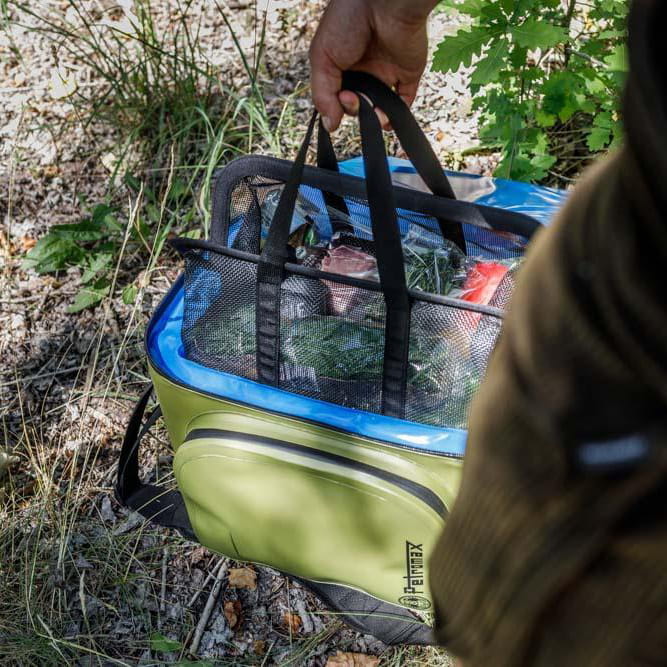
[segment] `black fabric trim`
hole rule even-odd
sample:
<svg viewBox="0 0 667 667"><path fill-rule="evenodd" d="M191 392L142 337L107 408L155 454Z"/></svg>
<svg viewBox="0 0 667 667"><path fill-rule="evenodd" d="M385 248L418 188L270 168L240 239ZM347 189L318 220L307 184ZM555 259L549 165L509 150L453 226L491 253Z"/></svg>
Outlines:
<svg viewBox="0 0 667 667"><path fill-rule="evenodd" d="M259 261L257 273L256 294L256 360L258 381L268 385L278 386L280 375L280 311L281 289L284 276L284 268L263 263Z"/></svg>
<svg viewBox="0 0 667 667"><path fill-rule="evenodd" d="M431 627L417 619L408 609L383 601L363 592L340 585L313 581L287 575L315 594L330 609L340 610L340 615L346 624L359 632L371 635L388 645L435 645L436 641Z"/></svg>
<svg viewBox="0 0 667 667"><path fill-rule="evenodd" d="M383 414L401 419L405 419L405 407L406 403L409 350L409 340L411 315L410 310L402 310L388 307L386 312L385 327L385 345L383 363L382 394L381 410Z"/></svg>
<svg viewBox="0 0 667 667"><path fill-rule="evenodd" d="M449 224L466 224L498 231L509 232L529 240L542 225L535 219L523 213L438 196L397 185L392 185L398 208L433 217ZM265 156L250 155L234 159L215 173L213 192L213 215L211 225L211 240L222 245L226 245L230 220L228 203L232 192L245 177L258 176L284 183L287 179L293 162ZM366 198L365 179L305 165L301 184L325 191L334 192L342 196Z"/></svg>
<svg viewBox="0 0 667 667"><path fill-rule="evenodd" d="M442 167L431 146L409 108L402 98L377 78L365 72L357 71L345 71L342 77L342 89L359 92L368 97L375 107L379 107L387 116L404 150L411 160L415 168L431 191L437 196L455 199L453 190Z"/></svg>
<svg viewBox="0 0 667 667"><path fill-rule="evenodd" d="M294 443L258 435L213 428L203 428L190 431L183 442L187 442L207 438L231 439L252 444L259 444L283 451L295 453L314 459L337 465L379 478L400 488L427 505L441 517L445 517L448 513L444 502L429 488L413 481L369 464L364 463L336 454Z"/></svg>
<svg viewBox="0 0 667 667"><path fill-rule="evenodd" d="M495 307L466 301L454 298L411 289L408 293L412 301L426 302L495 317L501 319L506 315L503 310ZM182 255L191 250L204 250L214 252L237 259L257 264L259 263L259 256L246 252L220 245L211 241L178 237L167 242ZM380 293L382 289L378 282L350 277L286 262L285 267L286 272L307 277L330 281L349 286L356 287Z"/></svg>
<svg viewBox="0 0 667 667"><path fill-rule="evenodd" d="M317 114L313 113L305 137L281 194L258 264L256 290L256 360L259 382L278 387L280 375L280 313L281 285L284 278L284 265L289 260L288 245L289 233L308 148L310 144Z"/></svg>

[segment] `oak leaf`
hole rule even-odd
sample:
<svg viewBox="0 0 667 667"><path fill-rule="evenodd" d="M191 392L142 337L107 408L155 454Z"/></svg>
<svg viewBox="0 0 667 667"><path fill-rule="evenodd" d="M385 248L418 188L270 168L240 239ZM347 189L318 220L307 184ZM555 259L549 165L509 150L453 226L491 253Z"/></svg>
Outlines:
<svg viewBox="0 0 667 667"><path fill-rule="evenodd" d="M292 633L297 633L300 629L302 625L302 621L301 617L297 614L290 612L286 612L283 617L283 620L286 627L291 630Z"/></svg>
<svg viewBox="0 0 667 667"><path fill-rule="evenodd" d="M223 611L228 624L231 629L234 629L238 624L241 619L242 613L242 608L240 603L237 599L232 601L226 601L223 607Z"/></svg>

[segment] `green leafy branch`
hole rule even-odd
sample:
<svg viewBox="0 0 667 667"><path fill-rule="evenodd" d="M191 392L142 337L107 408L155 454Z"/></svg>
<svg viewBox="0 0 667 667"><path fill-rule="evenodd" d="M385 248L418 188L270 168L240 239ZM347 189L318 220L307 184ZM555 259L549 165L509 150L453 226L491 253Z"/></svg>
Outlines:
<svg viewBox="0 0 667 667"><path fill-rule="evenodd" d="M443 72L455 72L463 67L470 68L470 87L477 109L481 110L482 127L480 135L485 145L501 149L501 159L495 175L522 180L542 180L555 168L577 171L592 153L614 147L622 137L619 98L626 70L625 25L628 4L622 0L570 0L565 11L560 0L446 0L443 5L468 17L470 25L440 42L435 53L433 68Z"/></svg>

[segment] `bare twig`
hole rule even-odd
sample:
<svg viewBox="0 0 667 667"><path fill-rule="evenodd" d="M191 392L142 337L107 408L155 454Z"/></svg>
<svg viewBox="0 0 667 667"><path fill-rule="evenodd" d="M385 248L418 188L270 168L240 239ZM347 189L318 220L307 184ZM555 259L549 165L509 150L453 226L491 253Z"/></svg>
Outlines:
<svg viewBox="0 0 667 667"><path fill-rule="evenodd" d="M204 632L209 620L211 613L219 595L222 585L222 581L228 569L228 559L222 558L218 567L216 577L204 609L196 627L194 636L190 646L190 654L196 654Z"/></svg>
<svg viewBox="0 0 667 667"><path fill-rule="evenodd" d="M193 595L189 601L186 606L191 609L201 594L206 588L211 580L216 576L217 570L220 566L220 562L218 562L208 573L204 582L201 586Z"/></svg>
<svg viewBox="0 0 667 667"><path fill-rule="evenodd" d="M163 550L162 573L161 589L160 598L160 609L161 613L164 613L166 609L166 580L167 576L168 556L169 551L168 546L164 546Z"/></svg>
<svg viewBox="0 0 667 667"><path fill-rule="evenodd" d="M84 365L76 366L68 368L55 370L53 371L13 380L0 383L0 387L10 386L19 383L24 383L40 379L48 378L59 375L72 373L73 372L79 371L88 367L85 363Z"/></svg>

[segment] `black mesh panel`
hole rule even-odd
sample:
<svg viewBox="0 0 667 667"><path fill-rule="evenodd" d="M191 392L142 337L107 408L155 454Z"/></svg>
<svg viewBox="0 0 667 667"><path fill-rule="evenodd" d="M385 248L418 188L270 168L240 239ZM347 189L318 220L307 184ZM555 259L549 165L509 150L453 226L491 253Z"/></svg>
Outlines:
<svg viewBox="0 0 667 667"><path fill-rule="evenodd" d="M480 383L486 368L486 361L494 345L500 326L500 318L433 303L417 302L412 310L406 419L428 424L461 428L466 428L469 403Z"/></svg>
<svg viewBox="0 0 667 667"><path fill-rule="evenodd" d="M306 275L287 271L281 290L279 365L279 387L288 391L351 408L380 413L384 351L385 303L381 292L363 286L363 280L377 280L373 256L374 252L367 201L346 196L349 218L325 205L322 192L314 188L301 188L290 237L293 259L311 271ZM405 413L407 420L433 425L466 428L470 401L481 381L501 329L501 318L469 310L463 300L458 308L425 299L414 299L411 320ZM255 312L257 264L214 249L197 247L186 252L184 323L182 333L186 357L210 368L257 380ZM253 175L242 179L233 189L229 203L228 244L236 249L258 255L283 187L281 182ZM419 258L426 267L433 266L443 288L464 288L469 259L443 241L435 218L400 208L398 212L404 243L406 266L410 263L408 244L422 243ZM498 261L511 265L487 304L504 310L512 292L518 263L510 261L522 256L525 243L520 237L477 226L463 225L471 262ZM318 272L329 247L346 245L364 254L362 281L350 285ZM353 222L355 235L331 239L331 222ZM422 290L431 285L431 274L409 283Z"/></svg>
<svg viewBox="0 0 667 667"><path fill-rule="evenodd" d="M225 256L211 251L193 250L186 253L184 314L182 332L186 357L208 367L256 380L255 289L257 268L256 264Z"/></svg>
<svg viewBox="0 0 667 667"><path fill-rule="evenodd" d="M281 296L281 387L291 391L341 405L376 412L380 411L381 397L385 312L383 294L359 288L293 274L283 284Z"/></svg>

